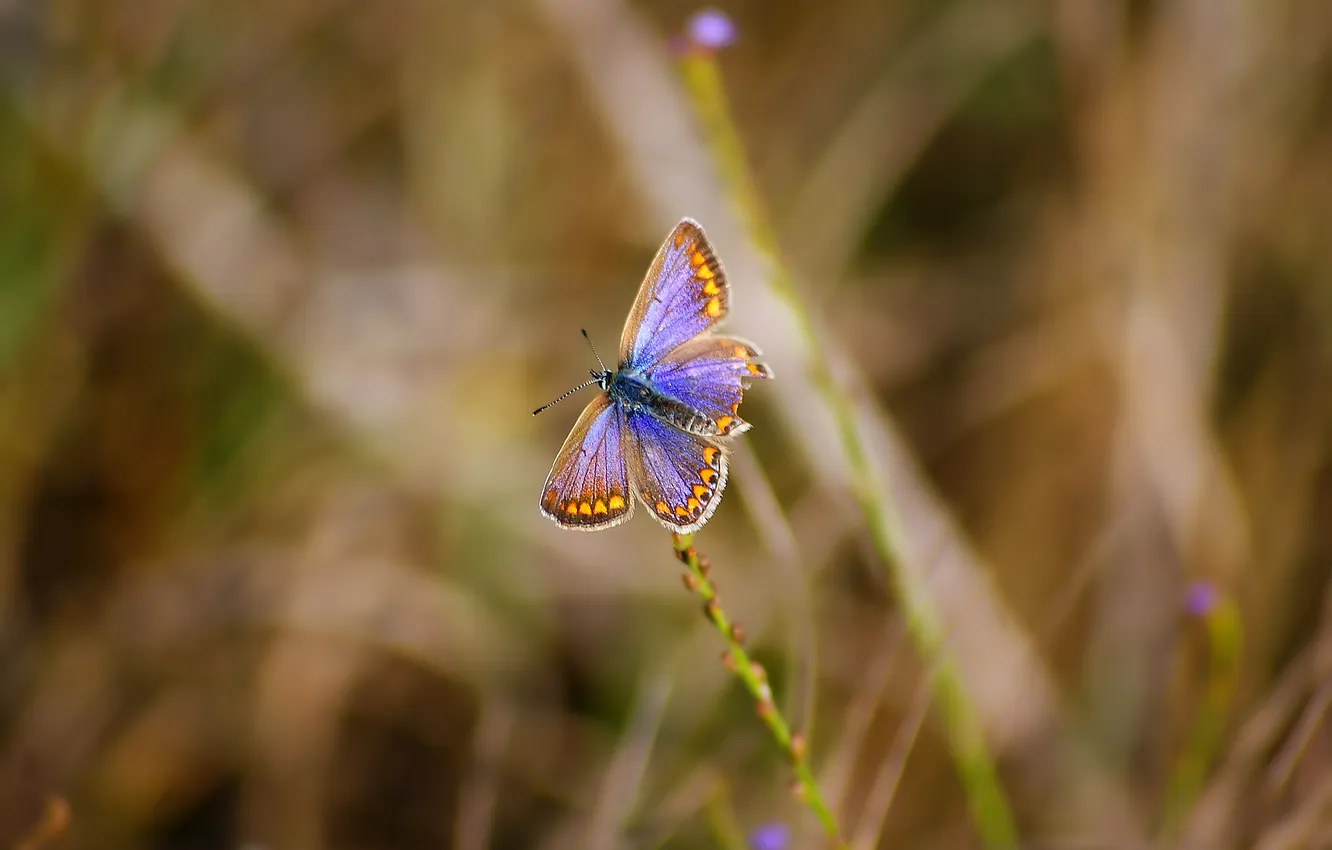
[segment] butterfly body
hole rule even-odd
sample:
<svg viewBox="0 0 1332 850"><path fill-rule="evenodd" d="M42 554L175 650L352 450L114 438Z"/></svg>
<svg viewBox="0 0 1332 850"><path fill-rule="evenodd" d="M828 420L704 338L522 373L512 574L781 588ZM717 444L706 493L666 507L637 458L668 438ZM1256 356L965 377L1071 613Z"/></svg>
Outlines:
<svg viewBox="0 0 1332 850"><path fill-rule="evenodd" d="M686 218L676 226L657 254L631 310L621 340L617 370L592 371L592 381L602 392L582 413L553 464L540 501L542 513L565 528L601 530L629 519L637 496L661 524L682 534L700 529L718 506L727 476L724 440L749 428L737 411L750 380L771 378L769 367L752 360L761 353L750 342L708 333L727 314L730 286L700 226Z"/></svg>
<svg viewBox="0 0 1332 850"><path fill-rule="evenodd" d="M620 405L627 415L642 412L664 423L699 436L720 436L721 432L714 421L704 413L677 399L668 396L653 388L650 378L633 372L627 368L623 367L614 373L610 373L604 384L598 381L614 403Z"/></svg>

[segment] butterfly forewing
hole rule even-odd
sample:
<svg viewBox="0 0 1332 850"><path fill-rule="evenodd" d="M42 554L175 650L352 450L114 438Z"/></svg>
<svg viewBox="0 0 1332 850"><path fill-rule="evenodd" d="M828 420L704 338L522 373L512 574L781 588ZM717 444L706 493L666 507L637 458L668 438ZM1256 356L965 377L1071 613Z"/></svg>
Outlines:
<svg viewBox="0 0 1332 850"><path fill-rule="evenodd" d="M625 455L637 493L661 524L678 533L690 533L702 527L717 508L727 477L726 459L722 449L705 438L689 434L660 421L644 411L638 411L627 416L625 436Z"/></svg>
<svg viewBox="0 0 1332 850"><path fill-rule="evenodd" d="M752 380L772 378L771 370L764 364L753 360L761 354L750 342L735 338L707 335L688 341L665 355L648 373L651 384L658 392L680 402L705 417L709 426L706 433L718 436L730 436L747 430L749 425L739 417L738 408Z"/></svg>
<svg viewBox="0 0 1332 850"><path fill-rule="evenodd" d="M602 393L585 408L557 456L545 484L540 504L542 513L562 526L583 530L600 530L626 521L633 513L634 501L625 460L625 416L621 409Z"/></svg>
<svg viewBox="0 0 1332 850"><path fill-rule="evenodd" d="M661 246L640 288L623 331L619 353L620 365L640 372L649 369L667 353L716 325L726 316L729 309L729 288L724 272L700 226L687 217L679 223Z"/></svg>

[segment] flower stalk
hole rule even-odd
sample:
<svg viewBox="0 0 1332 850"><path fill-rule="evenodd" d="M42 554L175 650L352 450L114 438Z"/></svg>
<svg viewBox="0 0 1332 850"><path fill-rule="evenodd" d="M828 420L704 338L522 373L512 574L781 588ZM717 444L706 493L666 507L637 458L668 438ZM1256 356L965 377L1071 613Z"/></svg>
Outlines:
<svg viewBox="0 0 1332 850"><path fill-rule="evenodd" d="M693 47L680 54L680 70L698 122L751 241L769 263L772 291L790 307L808 355L811 377L833 416L852 477L851 487L864 515L871 539L903 608L910 635L918 653L932 669L931 688L936 714L945 729L952 759L964 789L975 826L984 846L992 850L1012 850L1019 846L1016 824L984 734L981 720L946 645L945 630L929 590L920 578L902 566L901 559L905 534L892 501L874 479L872 465L852 398L834 377L814 323L804 309L786 266L781 262L776 233L764 209L729 105L715 51L735 38L734 30L725 39L701 40L691 31ZM710 23L710 33L721 29Z"/></svg>
<svg viewBox="0 0 1332 850"><path fill-rule="evenodd" d="M700 555L692 544L693 535L673 535L673 545L676 556L685 566L683 582L687 589L702 599L704 616L712 623L728 646L722 657L723 664L738 678L755 701L756 712L777 744L785 753L794 772L793 794L812 811L825 833L839 849L846 847L837 820L819 790L809 764L806 738L799 732L793 732L775 701L766 671L745 649L743 628L726 615L710 575L710 565L706 556Z"/></svg>

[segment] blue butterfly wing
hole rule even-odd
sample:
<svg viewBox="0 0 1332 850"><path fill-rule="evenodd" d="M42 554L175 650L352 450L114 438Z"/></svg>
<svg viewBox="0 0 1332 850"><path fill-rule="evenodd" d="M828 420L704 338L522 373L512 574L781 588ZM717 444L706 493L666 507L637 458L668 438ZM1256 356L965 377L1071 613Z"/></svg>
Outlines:
<svg viewBox="0 0 1332 850"><path fill-rule="evenodd" d="M647 379L654 390L680 402L692 411L696 411L708 420L707 433L729 437L747 430L750 426L739 417L738 408L752 380L772 378L772 372L765 364L754 361L761 353L755 346L741 339L708 335L691 340L669 352L648 371Z"/></svg>
<svg viewBox="0 0 1332 850"><path fill-rule="evenodd" d="M727 480L727 462L723 450L705 438L689 434L657 419L642 409L627 414L624 452L637 493L662 525L678 533L692 533L704 525L718 506Z"/></svg>
<svg viewBox="0 0 1332 850"><path fill-rule="evenodd" d="M640 373L648 370L672 350L716 325L726 316L729 308L729 287L723 270L699 224L687 218L676 225L657 253L641 286L622 333L619 355L620 366Z"/></svg>
<svg viewBox="0 0 1332 850"><path fill-rule="evenodd" d="M611 527L627 520L633 514L634 504L624 453L627 444L624 412L607 395L601 394L584 409L558 454L546 481L540 503L542 513L563 527L592 531Z"/></svg>

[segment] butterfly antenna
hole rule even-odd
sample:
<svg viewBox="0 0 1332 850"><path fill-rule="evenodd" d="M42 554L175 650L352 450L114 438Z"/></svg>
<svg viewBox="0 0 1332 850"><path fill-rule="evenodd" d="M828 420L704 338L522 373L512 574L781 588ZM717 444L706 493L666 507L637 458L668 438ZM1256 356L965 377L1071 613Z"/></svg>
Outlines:
<svg viewBox="0 0 1332 850"><path fill-rule="evenodd" d="M597 353L588 333L585 329L582 329L582 334L587 341L597 361L602 372L606 372L606 367Z"/></svg>
<svg viewBox="0 0 1332 850"><path fill-rule="evenodd" d="M534 416L558 403L573 394L581 390L591 386L598 382L597 378L596 377L567 391L552 401L534 410L532 414Z"/></svg>

